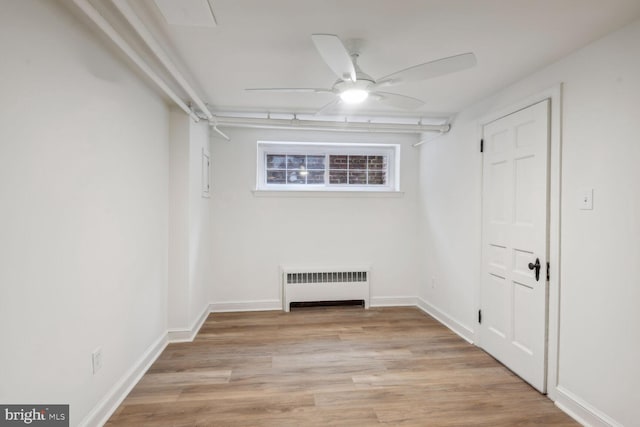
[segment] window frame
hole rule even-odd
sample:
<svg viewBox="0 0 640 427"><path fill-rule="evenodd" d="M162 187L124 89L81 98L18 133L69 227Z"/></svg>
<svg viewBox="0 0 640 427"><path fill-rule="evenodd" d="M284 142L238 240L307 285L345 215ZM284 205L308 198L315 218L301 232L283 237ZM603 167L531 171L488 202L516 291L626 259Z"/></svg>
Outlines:
<svg viewBox="0 0 640 427"><path fill-rule="evenodd" d="M256 191L312 192L400 192L399 174L400 170L400 144L375 144L357 143L293 142L271 141L257 141ZM325 182L321 184L270 184L266 183L267 155L322 155L326 156L325 165ZM386 156L387 160L386 176L388 181L384 185L370 184L359 185L351 184L329 184L329 155L345 155Z"/></svg>

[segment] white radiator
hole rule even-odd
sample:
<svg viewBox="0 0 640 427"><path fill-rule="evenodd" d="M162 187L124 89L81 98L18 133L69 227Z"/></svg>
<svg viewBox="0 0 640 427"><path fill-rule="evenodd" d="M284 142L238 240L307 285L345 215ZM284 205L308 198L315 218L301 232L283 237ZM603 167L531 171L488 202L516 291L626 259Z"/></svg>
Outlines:
<svg viewBox="0 0 640 427"><path fill-rule="evenodd" d="M370 281L370 273L368 268L314 269L296 269L282 268L283 298L283 305L286 312L290 311L290 303L295 302L317 302L355 300L362 300L366 309L369 309Z"/></svg>

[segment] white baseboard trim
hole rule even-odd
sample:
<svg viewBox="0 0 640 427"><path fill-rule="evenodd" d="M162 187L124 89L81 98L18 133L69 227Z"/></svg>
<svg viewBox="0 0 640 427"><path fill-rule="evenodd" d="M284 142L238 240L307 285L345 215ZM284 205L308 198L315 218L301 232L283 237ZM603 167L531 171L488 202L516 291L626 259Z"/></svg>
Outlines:
<svg viewBox="0 0 640 427"><path fill-rule="evenodd" d="M473 344L474 332L463 324L427 302L420 297L416 297L418 307L426 313L433 317L469 343Z"/></svg>
<svg viewBox="0 0 640 427"><path fill-rule="evenodd" d="M556 396L555 405L582 425L588 427L623 427L623 425L617 422L577 396L573 393L561 386L556 386Z"/></svg>
<svg viewBox="0 0 640 427"><path fill-rule="evenodd" d="M417 304L416 297L402 296L404 297L371 297L370 306L373 307L380 307L403 306L416 306Z"/></svg>
<svg viewBox="0 0 640 427"><path fill-rule="evenodd" d="M172 329L155 341L144 353L128 372L122 377L84 418L78 425L82 427L100 426L104 425L137 383L164 350L169 343L188 342L193 340L208 317L209 313L222 312L257 311L267 311L282 310L282 302L278 300L260 300L262 301L224 302L212 303L205 307L202 313L189 329ZM587 427L623 427L623 426L563 387L558 385L555 390L556 399L554 404L578 422ZM415 306L434 318L465 340L473 345L473 331L420 297L372 297L371 302L371 307L400 306Z"/></svg>
<svg viewBox="0 0 640 427"><path fill-rule="evenodd" d="M169 343L189 342L193 341L202 326L206 320L211 311L210 305L209 304L204 307L203 311L200 315L195 321L189 329L170 329L167 331L167 335Z"/></svg>
<svg viewBox="0 0 640 427"><path fill-rule="evenodd" d="M116 410L125 398L163 351L166 347L168 343L166 333L159 337L143 354L133 366L109 391L98 403L84 418L78 425L84 427L102 426L107 422L109 418Z"/></svg>
<svg viewBox="0 0 640 427"><path fill-rule="evenodd" d="M283 310L283 303L279 300L261 300L257 301L239 301L219 302L211 303L209 307L211 312L227 312L250 311L264 311Z"/></svg>

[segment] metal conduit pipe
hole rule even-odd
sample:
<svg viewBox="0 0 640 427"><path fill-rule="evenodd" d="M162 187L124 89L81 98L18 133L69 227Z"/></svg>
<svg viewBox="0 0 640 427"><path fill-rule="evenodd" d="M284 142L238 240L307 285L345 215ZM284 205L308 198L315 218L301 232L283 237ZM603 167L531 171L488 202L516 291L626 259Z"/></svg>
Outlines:
<svg viewBox="0 0 640 427"><path fill-rule="evenodd" d="M207 120L212 119L213 115L204 102L183 76L142 21L131 7L127 0L112 0L112 2L129 23L134 30L142 39L156 57L164 66L170 74L198 107L206 117Z"/></svg>
<svg viewBox="0 0 640 427"><path fill-rule="evenodd" d="M213 129L225 139L229 141L229 137L218 128L218 126L250 128L275 129L299 129L321 131L365 132L388 133L410 133L433 132L445 133L449 131L450 125L434 125L361 122L337 122L312 120L259 118L233 117L215 117L207 105L185 79L131 7L127 0L112 0L113 4L125 18L175 80L197 105ZM151 68L94 7L86 0L73 0L76 5L171 99L196 122L200 120L199 116L183 101L174 92Z"/></svg>
<svg viewBox="0 0 640 427"><path fill-rule="evenodd" d="M421 139L421 140L414 144L411 145L414 147L418 147L424 144L432 141L438 138L447 132L438 132L440 133L428 139Z"/></svg>
<svg viewBox="0 0 640 427"><path fill-rule="evenodd" d="M131 7L127 0L112 0L112 2L146 44L159 61L161 62L170 74L198 107L207 120L211 123L213 116L207 105L187 81L151 33ZM212 124L211 128L229 142L229 137L217 128L216 124Z"/></svg>
<svg viewBox="0 0 640 427"><path fill-rule="evenodd" d="M90 4L88 0L73 0L77 7L99 28L114 42L116 46L124 52L152 81L171 99L196 122L200 120L198 116L193 112L187 104L178 97L175 93L147 64L136 52L119 34L103 16Z"/></svg>
<svg viewBox="0 0 640 427"><path fill-rule="evenodd" d="M86 0L73 0L80 10L118 46L153 82L177 105L196 122L200 122L200 117L174 92L158 74L154 72L151 68L96 9ZM130 23L135 30L170 73L204 113L206 119L211 120L213 116L209 109L180 73L160 47L151 34L142 23L126 1L114 0L114 4ZM220 130L215 125L211 127L224 138L229 141L229 137Z"/></svg>
<svg viewBox="0 0 640 427"><path fill-rule="evenodd" d="M217 126L224 127L254 128L269 129L299 129L321 131L364 132L381 133L411 133L432 132L447 133L450 128L450 124L438 125L406 124L370 122L336 122L293 119L256 118L238 117L215 117L214 120Z"/></svg>

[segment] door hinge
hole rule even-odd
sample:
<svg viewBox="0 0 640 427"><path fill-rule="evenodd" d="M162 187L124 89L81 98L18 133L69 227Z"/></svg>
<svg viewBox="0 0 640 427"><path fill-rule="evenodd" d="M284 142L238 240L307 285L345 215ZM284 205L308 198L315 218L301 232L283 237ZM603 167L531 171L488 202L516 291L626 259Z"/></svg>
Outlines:
<svg viewBox="0 0 640 427"><path fill-rule="evenodd" d="M482 322L482 315L481 310L478 310L478 323L481 324Z"/></svg>
<svg viewBox="0 0 640 427"><path fill-rule="evenodd" d="M548 282L550 279L550 264L548 261L546 264L547 267L546 276Z"/></svg>
<svg viewBox="0 0 640 427"><path fill-rule="evenodd" d="M481 139L480 144L480 152L483 153L484 149L484 139Z"/></svg>

